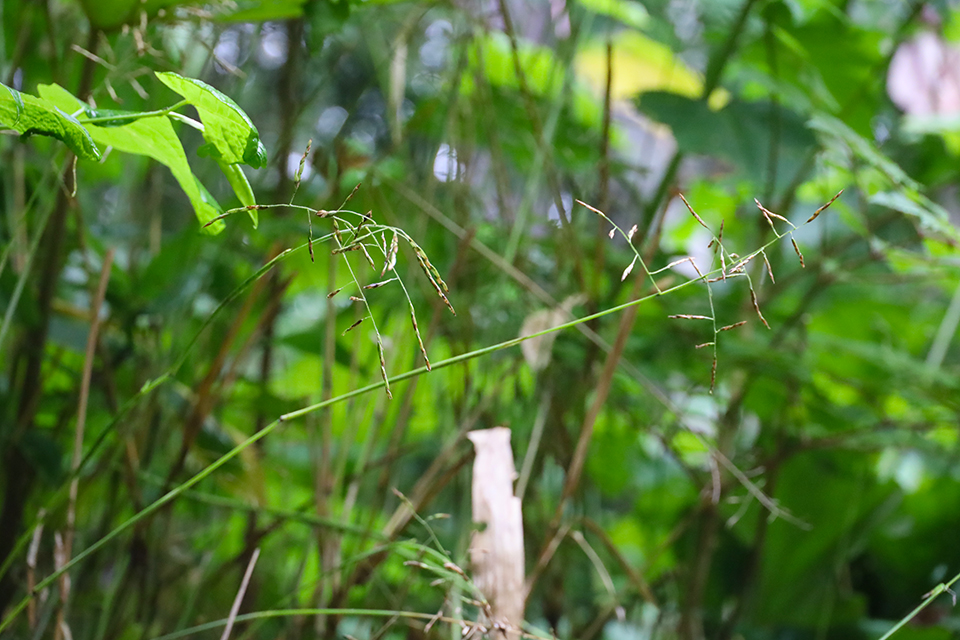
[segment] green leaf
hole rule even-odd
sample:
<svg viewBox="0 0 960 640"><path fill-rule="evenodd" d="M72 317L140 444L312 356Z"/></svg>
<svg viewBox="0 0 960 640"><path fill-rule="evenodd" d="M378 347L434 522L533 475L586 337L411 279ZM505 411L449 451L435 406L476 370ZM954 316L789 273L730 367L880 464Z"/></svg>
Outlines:
<svg viewBox="0 0 960 640"><path fill-rule="evenodd" d="M9 128L25 136L36 134L49 136L61 140L80 158L98 160L101 154L90 134L75 118L48 101L28 94L24 94L4 85L0 85L6 91L0 91L0 128ZM78 104L77 99L70 96Z"/></svg>
<svg viewBox="0 0 960 640"><path fill-rule="evenodd" d="M142 13L150 17L154 16L162 9L170 9L178 5L195 4L197 0L79 0L92 26L105 31L115 29L125 24L136 24L139 20Z"/></svg>
<svg viewBox="0 0 960 640"><path fill-rule="evenodd" d="M19 122L24 110L24 106L20 92L5 85L0 84L1 87L7 91L12 99L16 116L11 126L15 126ZM7 99L7 96L3 96L3 100L0 101L0 105L4 103L2 101Z"/></svg>
<svg viewBox="0 0 960 640"><path fill-rule="evenodd" d="M297 18L303 15L305 0L242 0L232 5L232 8L217 15L216 19L227 22L264 22Z"/></svg>
<svg viewBox="0 0 960 640"><path fill-rule="evenodd" d="M18 443L18 448L31 467L45 483L54 486L63 479L63 453L49 430L33 429L26 432Z"/></svg>
<svg viewBox="0 0 960 640"><path fill-rule="evenodd" d="M639 108L655 120L671 127L681 150L687 153L702 154L725 159L731 162L741 177L758 182L769 173L771 137L775 135L778 148L778 186L787 187L790 178L802 169L810 148L816 141L799 115L784 106L777 107L768 102L749 102L733 100L716 112L706 102L671 93L658 91L645 93L639 98ZM775 122L780 131L772 133Z"/></svg>
<svg viewBox="0 0 960 640"><path fill-rule="evenodd" d="M218 159L218 163L241 204L247 207L256 205L256 201L255 196L247 178L238 164L228 164ZM255 229L258 227L258 211L254 208L247 208Z"/></svg>
<svg viewBox="0 0 960 640"><path fill-rule="evenodd" d="M957 231L949 219L949 214L944 208L918 193L907 189L899 191L885 191L873 194L867 198L870 203L895 210L914 218L922 231L930 232L946 238L959 239Z"/></svg>
<svg viewBox="0 0 960 640"><path fill-rule="evenodd" d="M823 113L817 113L809 121L810 128L844 143L856 156L884 174L890 180L898 185L914 189L918 189L918 184L912 179L894 162L878 150L870 141L863 137L839 119Z"/></svg>
<svg viewBox="0 0 960 640"><path fill-rule="evenodd" d="M204 126L203 136L207 143L197 151L202 156L211 156L229 164L245 163L255 168L260 168L266 165L266 153L256 128L242 109L230 98L214 88L199 80L184 77L172 72L157 72L157 77L166 85L180 95L197 109Z"/></svg>
<svg viewBox="0 0 960 640"><path fill-rule="evenodd" d="M944 238L957 240L958 236L957 230L949 220L949 215L942 207L920 193L920 185L895 162L877 149L875 145L838 119L820 112L810 119L809 126L826 138L827 143L839 144L844 152L848 152L883 176L885 184L877 192L868 194L869 203L887 207L913 217L922 231L936 234Z"/></svg>
<svg viewBox="0 0 960 640"><path fill-rule="evenodd" d="M213 199L205 196L205 189L201 189L191 170L181 143L174 130L169 118L165 116L145 117L123 126L89 126L89 133L95 141L105 146L110 146L119 151L151 157L169 168L188 197L200 223L204 225L217 217L221 212ZM77 99L59 85L39 85L38 90L44 99L67 108L73 104L79 106ZM203 228L205 232L215 234L223 230L224 224L219 221Z"/></svg>
<svg viewBox="0 0 960 640"><path fill-rule="evenodd" d="M246 176L239 165L219 162L220 167L227 179L239 201L245 206L250 207L256 205L256 199L251 186ZM248 211L255 229L258 225L258 218L257 209L251 207Z"/></svg>

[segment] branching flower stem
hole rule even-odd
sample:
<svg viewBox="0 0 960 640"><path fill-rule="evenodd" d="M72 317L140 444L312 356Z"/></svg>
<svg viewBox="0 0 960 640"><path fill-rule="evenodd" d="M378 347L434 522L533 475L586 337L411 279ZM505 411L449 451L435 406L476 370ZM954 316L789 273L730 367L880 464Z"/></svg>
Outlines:
<svg viewBox="0 0 960 640"><path fill-rule="evenodd" d="M390 381L397 382L415 378L429 371L428 367L424 366L365 386L340 395L282 415L235 447L185 482L174 488L111 531L37 584L8 614L0 623L0 633L10 626L33 598L69 570L104 547L122 533L175 499L233 459L250 446L270 434L282 424L378 389L388 387ZM498 351L516 346L525 341L574 327L624 310L661 296L675 292L722 273L722 269L714 269L697 277L637 299L528 335L521 336L434 363L431 369L440 369L472 360ZM219 305L172 369L158 379L146 384L133 400L140 397L172 377L183 363L200 334L227 304L238 297L247 287L267 272L280 260L308 246L304 244L280 253L249 278ZM742 259L743 264L761 253L780 240L780 235ZM938 586L937 596L959 579L959 575L947 584ZM295 205L265 205L264 208L299 207ZM727 273L728 277L744 276L740 273ZM239 208L231 211L242 211L246 208Z"/></svg>

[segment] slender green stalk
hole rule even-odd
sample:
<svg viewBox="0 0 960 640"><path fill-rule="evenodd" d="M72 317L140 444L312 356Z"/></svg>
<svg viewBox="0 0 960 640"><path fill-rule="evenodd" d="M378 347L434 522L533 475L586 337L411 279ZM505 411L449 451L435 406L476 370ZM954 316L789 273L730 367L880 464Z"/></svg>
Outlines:
<svg viewBox="0 0 960 640"><path fill-rule="evenodd" d="M92 117L81 120L81 124L91 124L108 123L111 125L118 125L122 123L126 123L133 122L142 118L168 115L172 115L175 110L189 104L188 100L183 100L167 108L154 111Z"/></svg>
<svg viewBox="0 0 960 640"><path fill-rule="evenodd" d="M932 590L925 595L925 599L918 606L880 638L879 640L886 640L914 618L924 609L942 594L946 592L950 593L956 605L956 595L949 588L960 579L960 573L952 578L949 582L939 584Z"/></svg>
<svg viewBox="0 0 960 640"><path fill-rule="evenodd" d="M21 295L24 289L27 279L31 272L31 267L48 222L54 209L54 205L50 205L42 215L34 236L31 240L27 253L26 261L9 302L0 327L0 352L4 342ZM41 192L47 180L45 175L41 187L34 192L34 197ZM8 247L12 247L13 242Z"/></svg>
<svg viewBox="0 0 960 640"><path fill-rule="evenodd" d="M121 524L36 585L32 593L28 594L15 606L0 624L0 632L4 631L25 608L31 599L56 580L59 576L104 547L122 533L175 499L183 493L211 475L215 471L237 456L248 447L267 436L284 423L344 401L384 387L388 381L381 380L333 398L282 415L276 420L251 436L185 482L176 487ZM519 337L453 357L433 364L433 369L439 369L461 363L517 345L527 340L566 329L618 312L654 298L688 287L700 280L689 280L673 287L530 335ZM428 371L424 366L393 377L392 381L397 382L417 377Z"/></svg>
<svg viewBox="0 0 960 640"><path fill-rule="evenodd" d="M319 609L301 609L271 610L238 615L234 618L235 622L242 622L277 618L328 615L349 616L360 616L386 618L394 617L418 620L437 620L458 625L462 623L468 627L476 623L472 621L443 616L439 617L435 614L395 610L323 608ZM154 638L153 640L174 640L225 626L228 619L221 619L179 631ZM527 638L553 640L550 636L542 632L534 633L528 631L521 634Z"/></svg>

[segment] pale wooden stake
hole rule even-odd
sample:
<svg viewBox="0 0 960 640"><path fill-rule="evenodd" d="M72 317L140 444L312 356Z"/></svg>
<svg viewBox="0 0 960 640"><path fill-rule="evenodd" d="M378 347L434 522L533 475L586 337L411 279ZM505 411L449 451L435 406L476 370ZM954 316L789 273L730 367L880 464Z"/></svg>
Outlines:
<svg viewBox="0 0 960 640"><path fill-rule="evenodd" d="M471 543L470 552L474 581L489 603L491 609L486 613L493 619L484 621L491 630L490 637L504 637L508 640L519 640L524 613L524 551L521 500L514 495L513 484L517 476L510 444L511 431L504 427L474 431L467 434L476 450L472 479L472 510L474 522L484 527L475 533Z"/></svg>

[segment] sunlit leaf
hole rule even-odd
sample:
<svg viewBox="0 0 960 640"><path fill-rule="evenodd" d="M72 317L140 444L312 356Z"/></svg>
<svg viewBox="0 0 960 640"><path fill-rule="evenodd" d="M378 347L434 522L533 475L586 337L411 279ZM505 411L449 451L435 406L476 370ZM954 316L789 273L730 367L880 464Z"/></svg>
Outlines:
<svg viewBox="0 0 960 640"><path fill-rule="evenodd" d="M65 111L47 100L19 92L4 85L0 86L0 128L7 128L26 136L35 134L53 137L62 141L80 158L97 160L101 154L89 133L70 112L75 110Z"/></svg>
<svg viewBox="0 0 960 640"><path fill-rule="evenodd" d="M580 0L581 5L592 12L612 18L630 27L641 28L645 26L649 20L649 14L643 5L632 0Z"/></svg>
<svg viewBox="0 0 960 640"><path fill-rule="evenodd" d="M216 17L219 20L227 22L264 22L297 18L303 15L304 7L306 0L241 0L234 3L224 3Z"/></svg>
<svg viewBox="0 0 960 640"><path fill-rule="evenodd" d="M199 185L191 170L181 143L168 117L158 116L138 119L128 125L103 127L91 125L88 129L92 138L105 147L110 146L118 151L151 157L169 168L188 197L203 228L206 233L219 233L224 227L222 220L203 227L221 213L211 197ZM64 108L81 105L75 97L58 85L42 85L37 89L43 98Z"/></svg>
<svg viewBox="0 0 960 640"><path fill-rule="evenodd" d="M240 203L246 207L253 223L255 230L258 226L258 210L252 206L256 204L256 199L251 186L241 167L237 164L228 164L217 158L220 167L227 179Z"/></svg>
<svg viewBox="0 0 960 640"><path fill-rule="evenodd" d="M728 160L737 174L759 182L769 173L771 136L775 134L777 145L778 184L786 185L791 177L806 164L811 147L817 143L802 117L783 106L776 107L768 102L748 102L733 100L720 110L712 110L700 100L667 92L649 92L639 98L639 108L655 120L670 126L681 150L688 153L701 154ZM772 133L774 122L778 128L777 134Z"/></svg>
<svg viewBox="0 0 960 640"><path fill-rule="evenodd" d="M172 72L157 72L157 77L166 85L185 99L197 109L204 126L203 136L207 143L198 150L198 154L218 158L228 164L244 163L256 168L262 168L266 163L266 153L256 128L242 109L229 97L202 81L184 77Z"/></svg>

